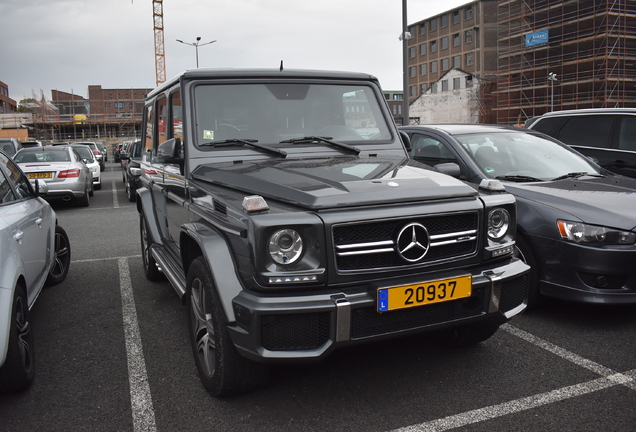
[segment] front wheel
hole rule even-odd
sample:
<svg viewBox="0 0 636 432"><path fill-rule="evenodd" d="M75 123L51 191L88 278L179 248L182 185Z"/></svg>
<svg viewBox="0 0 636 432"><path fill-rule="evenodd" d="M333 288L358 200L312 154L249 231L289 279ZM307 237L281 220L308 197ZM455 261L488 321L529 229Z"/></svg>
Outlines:
<svg viewBox="0 0 636 432"><path fill-rule="evenodd" d="M49 286L58 284L65 280L68 273L71 257L71 249L68 236L64 229L60 226L56 224L55 231L54 258L54 262L49 271L45 284Z"/></svg>
<svg viewBox="0 0 636 432"><path fill-rule="evenodd" d="M130 182L126 182L126 191L127 197L129 202L135 202L136 200L136 195L135 193L136 189Z"/></svg>
<svg viewBox="0 0 636 432"><path fill-rule="evenodd" d="M144 273L147 279L153 281L163 280L163 274L159 269L150 249L151 242L151 238L148 232L146 219L144 215L140 213L140 235Z"/></svg>
<svg viewBox="0 0 636 432"><path fill-rule="evenodd" d="M9 323L9 338L7 355L4 364L0 369L0 393L11 393L26 390L31 384L35 375L34 343L29 316L28 304L25 290L21 285L17 285L14 292L11 316Z"/></svg>
<svg viewBox="0 0 636 432"><path fill-rule="evenodd" d="M200 379L204 387L213 395L219 397L246 392L262 386L267 380L269 372L269 365L252 361L241 356L231 341L227 326L227 320L217 295L211 274L203 257L199 257L191 263L188 273L187 288L188 324L192 350Z"/></svg>

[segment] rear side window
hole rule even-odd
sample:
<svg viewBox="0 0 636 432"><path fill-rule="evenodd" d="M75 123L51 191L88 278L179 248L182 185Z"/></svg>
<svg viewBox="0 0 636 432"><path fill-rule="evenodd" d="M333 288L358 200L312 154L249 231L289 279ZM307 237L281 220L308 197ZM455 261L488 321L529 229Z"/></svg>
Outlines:
<svg viewBox="0 0 636 432"><path fill-rule="evenodd" d="M557 137L559 131L565 122L567 121L567 117L557 117L553 118L548 118L540 119L531 127L532 129L546 134L553 137Z"/></svg>
<svg viewBox="0 0 636 432"><path fill-rule="evenodd" d="M623 150L636 151L636 116L624 116L622 119L619 135L619 149Z"/></svg>
<svg viewBox="0 0 636 432"><path fill-rule="evenodd" d="M610 147L611 128L614 120L614 116L576 116L568 119L560 131L557 137L560 141L570 145L575 145L604 148Z"/></svg>

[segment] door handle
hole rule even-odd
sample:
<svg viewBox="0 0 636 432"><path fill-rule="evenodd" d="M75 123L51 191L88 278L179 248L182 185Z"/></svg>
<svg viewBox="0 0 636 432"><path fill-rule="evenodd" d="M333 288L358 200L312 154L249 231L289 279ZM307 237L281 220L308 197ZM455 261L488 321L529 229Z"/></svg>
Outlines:
<svg viewBox="0 0 636 432"><path fill-rule="evenodd" d="M42 218L38 217L35 221L36 224L40 227L41 227L43 220Z"/></svg>
<svg viewBox="0 0 636 432"><path fill-rule="evenodd" d="M16 241L20 244L21 244L22 239L25 233L19 230L15 232L13 236Z"/></svg>

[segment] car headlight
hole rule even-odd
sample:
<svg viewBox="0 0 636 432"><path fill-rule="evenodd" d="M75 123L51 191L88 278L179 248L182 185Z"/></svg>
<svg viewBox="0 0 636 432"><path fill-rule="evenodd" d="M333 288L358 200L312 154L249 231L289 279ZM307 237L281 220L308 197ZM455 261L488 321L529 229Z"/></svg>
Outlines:
<svg viewBox="0 0 636 432"><path fill-rule="evenodd" d="M139 168L130 168L130 173L135 176L137 176L141 175L142 170Z"/></svg>
<svg viewBox="0 0 636 432"><path fill-rule="evenodd" d="M490 239L494 240L498 240L504 237L508 232L510 225L510 214L506 209L502 208L497 208L492 210L488 214L488 225L487 234Z"/></svg>
<svg viewBox="0 0 636 432"><path fill-rule="evenodd" d="M282 265L286 265L294 263L301 257L303 250L303 241L299 233L292 229L280 229L272 234L269 240L268 247L270 256L274 262Z"/></svg>
<svg viewBox="0 0 636 432"><path fill-rule="evenodd" d="M92 167L90 168L91 172L95 173L96 171L97 173L97 167Z"/></svg>
<svg viewBox="0 0 636 432"><path fill-rule="evenodd" d="M632 245L636 243L636 233L629 231L623 231L600 226L585 224L580 222L576 222L557 220L557 226L562 239L568 241L580 244L591 245Z"/></svg>

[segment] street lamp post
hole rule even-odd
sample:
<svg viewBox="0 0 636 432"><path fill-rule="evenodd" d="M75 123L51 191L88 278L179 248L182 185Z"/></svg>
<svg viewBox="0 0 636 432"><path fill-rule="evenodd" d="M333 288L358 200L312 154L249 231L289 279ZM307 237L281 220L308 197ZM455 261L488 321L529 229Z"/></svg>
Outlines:
<svg viewBox="0 0 636 432"><path fill-rule="evenodd" d="M195 47L196 55L196 67L199 68L198 47L214 43L216 40L211 41L206 43L200 44L201 37L197 37L195 43L191 43L185 42L181 40L175 40L178 42Z"/></svg>
<svg viewBox="0 0 636 432"><path fill-rule="evenodd" d="M554 82L557 81L557 74L550 72L548 75L548 79L551 83L551 101L550 105L551 107L550 111L553 111L554 107Z"/></svg>

